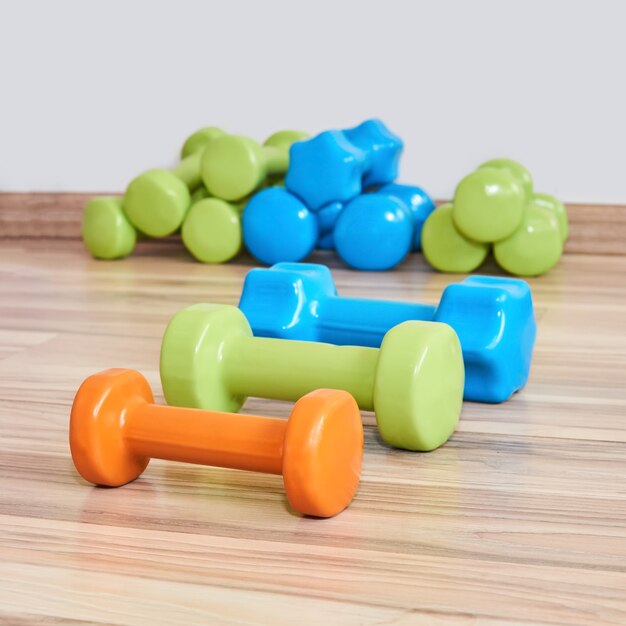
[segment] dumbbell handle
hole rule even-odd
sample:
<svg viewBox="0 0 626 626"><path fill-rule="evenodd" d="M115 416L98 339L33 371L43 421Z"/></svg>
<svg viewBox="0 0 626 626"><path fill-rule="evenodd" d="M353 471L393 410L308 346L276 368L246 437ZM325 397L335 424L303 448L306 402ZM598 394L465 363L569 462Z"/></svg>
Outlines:
<svg viewBox="0 0 626 626"><path fill-rule="evenodd" d="M433 305L353 298L347 298L339 296L329 296L319 301L317 326L319 331L319 341L340 345L351 345L368 346L378 348L381 344L385 334L393 327L403 322L411 320L426 321L434 321L437 307Z"/></svg>
<svg viewBox="0 0 626 626"><path fill-rule="evenodd" d="M192 191L193 191L199 187L201 183L201 161L203 150L200 150L184 158L172 169L172 173L176 176L181 179L184 184Z"/></svg>
<svg viewBox="0 0 626 626"><path fill-rule="evenodd" d="M263 149L267 160L266 163L267 172L270 174L282 174L287 170L289 163L289 151L286 147L264 146Z"/></svg>
<svg viewBox="0 0 626 626"><path fill-rule="evenodd" d="M228 340L228 348L224 352L224 379L230 392L235 395L250 396L283 400L295 400L318 388L340 389L351 392L360 408L373 411L373 397L374 381L379 351L369 347L335 346L330 344L254 337L238 337Z"/></svg>
<svg viewBox="0 0 626 626"><path fill-rule="evenodd" d="M235 414L141 403L138 403L127 410L124 422L124 437L132 451L144 457L276 474L282 474L283 444L288 420L243 414Z"/></svg>

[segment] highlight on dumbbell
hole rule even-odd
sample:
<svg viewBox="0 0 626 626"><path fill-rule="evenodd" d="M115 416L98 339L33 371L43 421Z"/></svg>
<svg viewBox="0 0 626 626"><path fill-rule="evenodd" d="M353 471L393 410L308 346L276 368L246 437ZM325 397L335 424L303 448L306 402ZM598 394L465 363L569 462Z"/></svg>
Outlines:
<svg viewBox="0 0 626 626"><path fill-rule="evenodd" d="M239 306L245 315L255 336L262 337L325 342L340 345L380 346L390 328L410 320L436 321L448 325L456 331L462 348L465 367L465 399L492 403L503 402L527 383L536 333L536 325L530 288L525 281L511 278L473 276L445 288L438 305L339 297L330 270L324 265L297 263L280 263L268 269L257 268L249 271L245 279Z"/></svg>
<svg viewBox="0 0 626 626"><path fill-rule="evenodd" d="M317 388L342 389L352 394L360 408L374 411L381 436L389 445L410 450L429 451L445 443L455 429L461 412L464 376L461 348L456 334L449 325L435 322L410 321L397 325L386 333L379 348L352 346L253 337L251 328L243 313L237 307L208 304L196 304L180 311L170 320L162 340L160 370L164 394L168 404L224 411L238 411L248 396L285 400L294 400Z"/></svg>
<svg viewBox="0 0 626 626"><path fill-rule="evenodd" d="M346 391L321 389L310 392L296 402L288 420L276 418L155 405L149 383L139 372L125 369L110 369L89 377L81 385L75 397L70 418L70 449L76 469L85 480L94 484L114 487L123 485L139 477L147 467L150 458L154 458L282 475L289 504L299 513L319 517L330 517L339 513L350 504L358 486L363 452L363 431L359 411L354 399Z"/></svg>

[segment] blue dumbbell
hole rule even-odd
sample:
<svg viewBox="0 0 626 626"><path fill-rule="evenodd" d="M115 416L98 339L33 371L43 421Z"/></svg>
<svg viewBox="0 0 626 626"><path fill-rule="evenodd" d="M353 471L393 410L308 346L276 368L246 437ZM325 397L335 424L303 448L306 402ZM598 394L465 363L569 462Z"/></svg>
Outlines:
<svg viewBox="0 0 626 626"><path fill-rule="evenodd" d="M283 261L299 261L308 257L314 248L319 234L317 217L304 204L301 200L281 187L270 187L254 195L247 204L242 217L242 230L244 242L250 253L261 262L269 265Z"/></svg>
<svg viewBox="0 0 626 626"><path fill-rule="evenodd" d="M526 282L518 279L474 276L449 286L444 290L439 306L339 297L330 272L326 266L314 264L280 263L268 269L252 269L246 277L239 305L246 316L256 336L324 342L343 345L379 346L385 333L394 326L408 320L437 321L447 323L456 331L462 347L466 373L464 398L468 400L493 403L503 402L526 384L531 362L536 332L536 325L530 289Z"/></svg>
<svg viewBox="0 0 626 626"><path fill-rule="evenodd" d="M389 131L380 120L369 120L354 128L343 131L326 131L311 139L294 143L290 150L290 162L285 181L287 189L302 199L310 209L317 210L325 205L336 201L345 202L361 193L364 186L387 184L396 179L399 159L403 148L402 140Z"/></svg>
<svg viewBox="0 0 626 626"><path fill-rule="evenodd" d="M335 249L342 260L351 267L361 270L378 271L389 270L402 261L410 251L413 242L414 228L410 210L403 202L396 197L384 195L380 193L367 193L359 196L350 201L341 212L336 222L333 234Z"/></svg>
<svg viewBox="0 0 626 626"><path fill-rule="evenodd" d="M421 250L421 235L424 223L428 217L435 209L435 204L431 197L420 187L391 183L382 187L375 192L381 194L394 197L402 201L410 211L413 221L414 230L413 235L412 250L417 251Z"/></svg>

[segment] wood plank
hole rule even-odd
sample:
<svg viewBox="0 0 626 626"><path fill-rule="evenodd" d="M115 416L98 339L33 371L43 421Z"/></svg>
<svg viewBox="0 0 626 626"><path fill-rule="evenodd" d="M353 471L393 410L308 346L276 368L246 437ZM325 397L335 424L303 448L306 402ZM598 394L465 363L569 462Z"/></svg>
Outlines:
<svg viewBox="0 0 626 626"><path fill-rule="evenodd" d="M82 209L88 200L96 194L66 192L68 193L0 193L0 239L31 238L39 239L46 238L79 239ZM626 255L626 205L602 205L569 203L567 207L570 221L570 237L566 246L566 253L610 255ZM175 236L166 241L179 241Z"/></svg>

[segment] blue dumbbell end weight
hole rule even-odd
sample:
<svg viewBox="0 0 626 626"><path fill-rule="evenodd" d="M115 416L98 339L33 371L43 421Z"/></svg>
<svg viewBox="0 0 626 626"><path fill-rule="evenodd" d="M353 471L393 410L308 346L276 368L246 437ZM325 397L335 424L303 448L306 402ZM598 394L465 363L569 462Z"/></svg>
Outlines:
<svg viewBox="0 0 626 626"><path fill-rule="evenodd" d="M402 201L410 211L413 219L414 229L412 248L413 252L421 250L421 235L424 224L429 215L434 211L436 207L433 200L422 188L415 186L392 183L379 188L376 193L394 197Z"/></svg>
<svg viewBox="0 0 626 626"><path fill-rule="evenodd" d="M367 187L371 185L382 185L392 182L397 178L400 159L404 145L400 137L391 132L382 121L375 119L370 119L353 128L344 131L345 136L357 147L365 152L367 156L367 163L363 179L363 186Z"/></svg>
<svg viewBox="0 0 626 626"><path fill-rule="evenodd" d="M326 131L311 139L294 143L290 149L290 163L285 182L286 188L301 199L310 209L316 210L329 203L337 201L347 201L361 193L362 187L362 177L366 163L366 154L352 144L341 131Z"/></svg>
<svg viewBox="0 0 626 626"><path fill-rule="evenodd" d="M254 195L247 204L243 214L242 227L244 242L250 253L261 262L269 265L283 261L299 261L309 256L318 240L318 224L315 215L296 197L282 187L271 187Z"/></svg>

